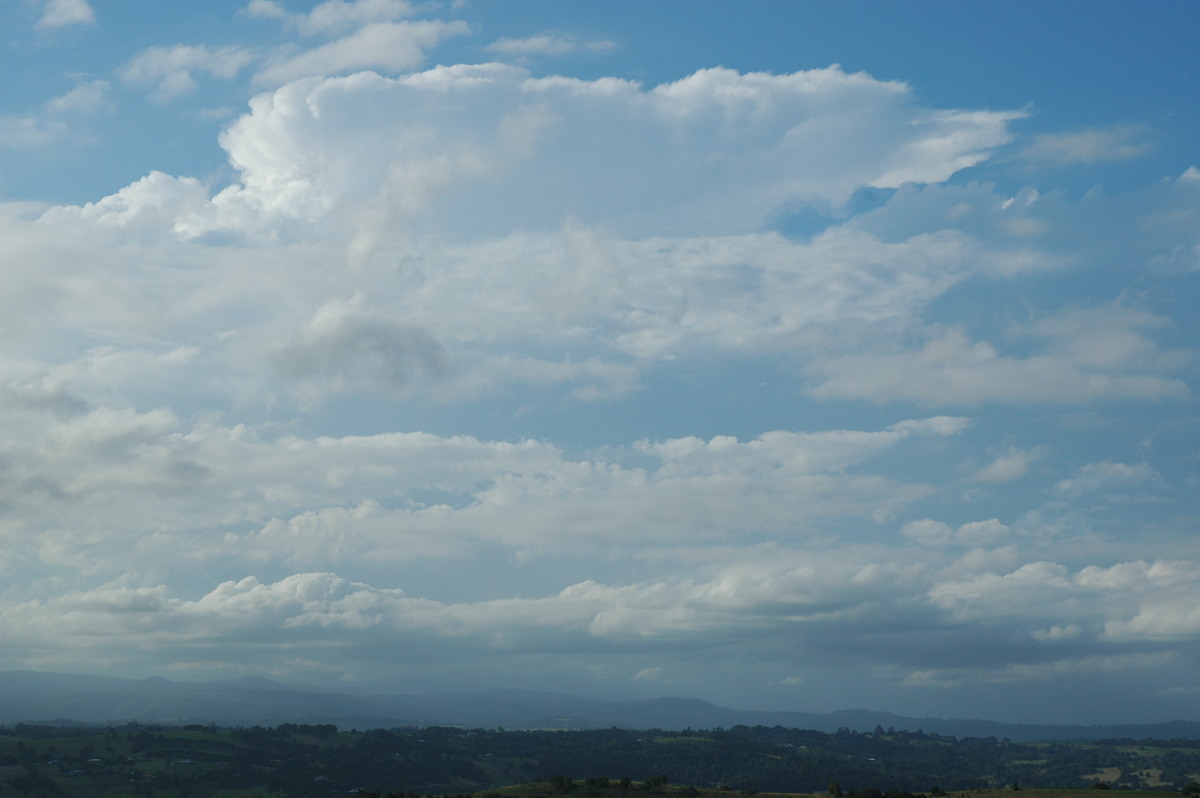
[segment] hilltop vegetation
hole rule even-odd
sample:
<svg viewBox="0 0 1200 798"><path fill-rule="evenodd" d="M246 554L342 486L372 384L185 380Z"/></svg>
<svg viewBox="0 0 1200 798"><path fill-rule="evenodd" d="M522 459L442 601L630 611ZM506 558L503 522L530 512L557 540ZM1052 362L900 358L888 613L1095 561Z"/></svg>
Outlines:
<svg viewBox="0 0 1200 798"><path fill-rule="evenodd" d="M1025 787L1025 798L1040 798L1031 789L1096 787L1178 791L1200 777L1200 742L1189 739L1036 744L891 731L826 733L778 727L739 727L701 731L511 731L439 727L340 732L335 726L286 724L272 728L164 727L133 724L100 730L20 724L0 731L0 796L216 798L226 796L435 795L479 794L481 798L638 798L655 794L684 798L779 793L839 794L846 798L904 798L910 794Z"/></svg>
<svg viewBox="0 0 1200 798"><path fill-rule="evenodd" d="M103 726L136 721L174 726L213 723L225 727L276 726L280 724L334 724L343 729L449 726L475 728L541 729L705 729L767 726L834 732L843 728L866 732L878 727L925 731L958 738L974 737L1034 741L1121 738L1150 739L1200 738L1200 722L1178 720L1148 724L1096 725L1014 724L979 719L917 718L861 709L821 713L786 710L767 711L726 708L695 698L664 697L636 700L608 700L526 690L491 690L429 694L386 694L354 695L313 689L257 678L218 682L176 682L161 678L127 679L29 671L0 671L0 724L61 719Z"/></svg>

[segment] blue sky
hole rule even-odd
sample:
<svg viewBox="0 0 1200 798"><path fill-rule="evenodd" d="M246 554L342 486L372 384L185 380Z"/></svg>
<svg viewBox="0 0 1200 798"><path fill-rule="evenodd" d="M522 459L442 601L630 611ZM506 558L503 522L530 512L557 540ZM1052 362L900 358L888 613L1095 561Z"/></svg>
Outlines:
<svg viewBox="0 0 1200 798"><path fill-rule="evenodd" d="M250 674L336 689L412 692L514 686L613 697L688 695L740 707L829 711L850 707L1036 723L1200 719L1197 369L1200 202L1194 3L885 3L215 2L185 7L138 1L0 0L0 667L212 680Z"/></svg>

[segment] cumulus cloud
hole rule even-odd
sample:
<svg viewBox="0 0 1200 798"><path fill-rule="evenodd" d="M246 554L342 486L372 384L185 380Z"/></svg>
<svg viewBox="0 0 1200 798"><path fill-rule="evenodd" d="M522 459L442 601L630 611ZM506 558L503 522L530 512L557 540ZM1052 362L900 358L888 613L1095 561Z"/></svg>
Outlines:
<svg viewBox="0 0 1200 798"><path fill-rule="evenodd" d="M50 209L43 218L52 225L60 221L69 224L76 219L88 222L98 227L132 232L141 231L152 237L160 237L163 231L174 228L180 219L203 208L207 200L207 191L199 181L193 178L175 178L155 170L145 177L96 202L85 205Z"/></svg>
<svg viewBox="0 0 1200 798"><path fill-rule="evenodd" d="M1180 597L1196 586L1193 563L1177 561L1138 561L1119 562L1110 566L1090 565L1074 571L1058 562L1029 562L1008 573L985 572L931 587L931 599L958 619L1043 618L1048 624L1034 636L1044 643L1085 635L1096 640L1152 641L1160 636L1194 633L1195 610L1191 605L1184 608Z"/></svg>
<svg viewBox="0 0 1200 798"><path fill-rule="evenodd" d="M830 169L828 179L842 182L832 193L810 173L828 170L793 139L808 135L805 119L840 99L863 106L863 118L845 117L857 136L876 136L872 113L921 119L905 87L831 69L787 76L745 75L718 69L648 91L626 81L537 79L517 67L486 65L436 69L393 80L372 73L300 80L254 98L250 111L222 135L239 181L210 196L198 180L155 172L97 203L48 211L38 224L64 232L82 221L97 235L141 235L173 263L222 263L159 278L159 289L204 300L177 306L169 323L187 337L177 347L208 337L193 363L239 370L222 390L275 399L290 395L316 407L322 394L404 383L442 397L491 395L513 383L568 386L573 397L589 401L636 392L645 363L707 348L751 352L825 345L831 333L850 341L881 326L910 324L928 303L961 281L981 259L973 240L949 230L893 241L840 227L802 243L771 233L630 238L640 228L708 228L711 217L740 228L760 226L768 209L735 221L766 194L825 203L875 173L890 156L883 140L874 154L846 148L837 156L861 177ZM718 147L731 159L755 158L753 140L794 163L783 171L719 167L699 215L653 194L699 163L720 163L704 153ZM369 292L374 310L336 333L310 327L329 293ZM252 255L264 263L248 286L232 252L204 246L226 240L305 246L300 258L264 248ZM604 142L641 140L664 156L653 161L595 157L587 144L597 125L611 125ZM249 293L290 297L282 317L254 317L255 334L226 334L232 319L242 318ZM300 388L268 385L258 367L264 357ZM184 48L165 60L183 70L213 54ZM329 262L355 268L349 290L339 289ZM999 141L1006 117L997 115L975 120ZM538 340L536 356L503 351L512 342ZM729 177L745 181L745 203L725 187ZM147 81L164 76L147 61L138 60ZM417 373L442 376L437 383L406 381ZM126 330L131 321L115 314L106 322Z"/></svg>
<svg viewBox="0 0 1200 798"><path fill-rule="evenodd" d="M505 193L520 192L522 164L537 156L537 174L562 174L568 165L541 157L542 140L579 139L562 127L586 105L652 106L659 119L688 120L702 128L712 115L730 115L710 147L734 134L746 142L771 133L770 115L745 117L728 95L771 108L790 101L798 118L804 118L804 104L863 94L884 109L907 96L904 87L830 69L791 76L742 76L716 69L645 93L631 83L534 80L518 69L494 66L436 70L395 81L371 75L296 83L256 99L252 112L227 131L224 141L242 181L209 199L201 194L198 182L155 174L80 212L97 222L172 231L186 239L224 230L253 228L265 234L313 229L312 220L352 216L353 244L367 256L389 245L386 227L401 231L443 204L463 210L437 219L496 220L499 207L519 208L526 219L571 205L536 186L536 203L496 203L484 214L479 190L504 175ZM802 344L807 330L856 318L867 325L910 321L930 301L966 276L965 265L987 261L971 238L944 232L884 246L878 239L833 228L806 246L765 235L623 242L575 228L562 237L515 236L471 250L450 251L460 265L489 259L511 268L465 269L455 263L428 273L421 297L427 307L410 309L423 326L436 299L439 318L470 306L461 322L478 327L471 336L495 334L497 322L515 332L536 313L547 316L539 328L572 333L596 328L597 319L616 319L600 329L631 357L672 355L683 342L710 339L726 347ZM1185 395L1187 386L1166 374L1180 363L1180 353L1158 352L1140 329L1158 325L1149 314L1114 313L1115 325L1096 313L1031 326L1027 334L1054 341L1056 350L1044 357L1018 359L952 329L911 354L862 354L808 366L820 378L815 395L976 402L996 398ZM481 126L471 116L440 119L441 105L422 111L422 103L452 91L469 100L480 87L514 97ZM629 188L614 205L597 205L592 216L613 228L632 198L653 194ZM638 221L671 226L675 209L641 207ZM732 219L748 206L729 197L713 198L713 214ZM477 133L447 149L454 137L419 132L430 123ZM485 289L492 294L471 306L458 301L463 286ZM540 268L557 269L565 248L568 270L557 277L528 268L531 255ZM814 200L823 199L822 188L789 182L788 188ZM1002 116L974 120L991 135L1002 136ZM665 171L636 164L623 184ZM181 67L212 54L177 49ZM609 140L652 140L651 127ZM532 110L518 106L517 97L551 102ZM812 164L802 163L795 172L811 180ZM852 163L861 156L847 151L840 160ZM426 121L410 126L414 108ZM281 226L288 218L306 223L292 228ZM604 369L628 369L628 365L608 362ZM616 267L637 260L646 268ZM363 213L363 199L379 214ZM780 117L774 129L789 129Z"/></svg>
<svg viewBox="0 0 1200 798"><path fill-rule="evenodd" d="M833 554L771 547L726 564L702 578L657 580L621 585L584 581L544 596L450 603L410 596L402 589L377 587L328 572L302 572L268 583L251 576L222 582L194 599L181 598L163 585L132 586L114 583L49 599L0 605L6 643L28 646L54 634L70 637L81 651L120 662L133 643L150 640L181 668L212 645L228 649L231 668L246 652L277 644L306 646L308 669L325 669L335 657L348 675L360 675L372 660L411 661L414 640L424 648L471 644L503 672L507 655L571 651L604 658L596 643L620 641L627 653L663 651L662 643L685 641L719 658L734 656L729 642L749 635L770 649L773 639L799 641L815 656L843 657L868 646L880 647L875 662L909 685L1044 679L1060 674L1148 667L1147 657L1162 656L1137 645L1195 634L1196 612L1181 599L1196 586L1192 563L1136 562L1072 571L1054 563L1033 562L1007 573L980 573L968 580L954 580L920 563L877 563L868 552ZM968 620L983 624L992 641L986 657L952 656L931 641ZM666 666L642 665L634 679L662 679ZM913 636L912 645L893 649L896 634ZM1040 618L1048 622L1027 632L1027 624ZM1126 572L1139 581L1108 578ZM797 685L803 678L791 675L784 682ZM107 646L118 634L123 645Z"/></svg>
<svg viewBox="0 0 1200 798"><path fill-rule="evenodd" d="M1116 640L1140 640L1167 641L1192 640L1200 631L1200 612L1193 601L1188 600L1187 594L1194 590L1194 585L1182 590L1178 589L1143 599L1139 604L1136 614L1127 619L1115 619L1105 623L1105 637Z"/></svg>
<svg viewBox="0 0 1200 798"><path fill-rule="evenodd" d="M1007 125L1013 113L935 113L914 104L907 87L832 68L785 75L749 74L714 68L647 91L630 81L535 78L519 67L492 65L443 67L394 79L368 73L297 81L253 99L250 112L228 130L222 139L241 180L212 199L218 225L242 228L271 213L310 219L342 207L351 197L389 210L380 220L392 225L436 218L459 234L557 227L569 217L588 226L600 221L616 231L641 233L751 232L782 207L797 203L841 204L861 185L895 186L904 181L940 181L1008 140ZM452 22L375 23L344 39L268 67L261 77L274 83L309 74L373 67L404 70L419 62L421 48L466 29Z"/></svg>

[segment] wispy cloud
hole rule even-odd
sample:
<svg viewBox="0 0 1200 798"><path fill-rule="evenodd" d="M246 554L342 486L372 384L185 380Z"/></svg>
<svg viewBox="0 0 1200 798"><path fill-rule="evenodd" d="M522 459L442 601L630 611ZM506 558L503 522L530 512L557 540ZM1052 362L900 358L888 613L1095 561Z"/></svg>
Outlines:
<svg viewBox="0 0 1200 798"><path fill-rule="evenodd" d="M616 49L616 43L606 40L583 41L574 36L562 34L544 34L523 38L502 38L488 45L485 50L504 56L528 56L533 55L562 56L577 52L603 53Z"/></svg>
<svg viewBox="0 0 1200 798"><path fill-rule="evenodd" d="M304 35L340 35L352 30L372 23L391 22L411 16L414 10L412 4L404 0L328 0L318 3L307 14L288 11L283 3L273 0L252 0L242 11L250 17L281 20Z"/></svg>
<svg viewBox="0 0 1200 798"><path fill-rule="evenodd" d="M899 396L934 405L973 405L985 402L1084 402L1136 399L1145 401L1186 400L1191 394L1190 385L1178 375L1190 359L1186 351L1161 347L1144 330L1168 323L1166 319L1131 309L1097 308L1082 312L1073 310L1024 328L1009 331L1020 338L1045 341L1045 349L1031 357L1004 353L990 342L971 340L962 329L931 329L930 338L917 348L852 354L810 365L817 396L865 398L880 401Z"/></svg>
<svg viewBox="0 0 1200 798"><path fill-rule="evenodd" d="M295 55L287 55L272 61L255 76L256 83L263 85L278 85L304 76L336 74L371 69L394 73L406 71L421 65L425 60L427 50L446 38L467 33L470 28L462 21L408 21L402 22L372 22L352 33L328 43Z"/></svg>
<svg viewBox="0 0 1200 798"><path fill-rule="evenodd" d="M87 0L45 0L37 27L43 29L50 29L59 28L71 25L89 25L97 23L94 11Z"/></svg>
<svg viewBox="0 0 1200 798"><path fill-rule="evenodd" d="M1010 447L1005 451L1001 453L990 463L974 472L967 478L971 481L992 484L1006 483L1024 476L1028 471L1030 463L1038 458L1038 453L1019 449L1015 447Z"/></svg>
<svg viewBox="0 0 1200 798"><path fill-rule="evenodd" d="M156 100L168 101L190 93L197 88L196 73L205 73L213 77L224 79L232 78L257 59L251 51L237 46L230 46L214 49L203 46L176 45L171 47L152 47L144 51L121 68L120 73L122 80L129 84L151 86Z"/></svg>
<svg viewBox="0 0 1200 798"><path fill-rule="evenodd" d="M1145 156L1153 150L1154 145L1148 138L1148 130L1134 126L1106 127L1056 133L1036 134L1030 144L1021 150L1020 156L1029 161L1041 164L1087 164L1091 165L1129 160Z"/></svg>
<svg viewBox="0 0 1200 798"><path fill-rule="evenodd" d="M78 124L89 115L111 110L111 85L105 80L83 80L67 93L50 99L34 113L0 116L0 147L21 148L42 148L59 145L65 142L85 138L89 133Z"/></svg>

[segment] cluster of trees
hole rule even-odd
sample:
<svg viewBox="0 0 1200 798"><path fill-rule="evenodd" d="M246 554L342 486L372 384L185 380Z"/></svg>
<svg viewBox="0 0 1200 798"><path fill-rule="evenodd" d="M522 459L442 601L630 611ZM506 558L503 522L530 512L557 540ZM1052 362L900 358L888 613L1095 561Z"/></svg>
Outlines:
<svg viewBox="0 0 1200 798"><path fill-rule="evenodd" d="M697 731L635 731L615 729L570 732L405 728L342 732L329 724L221 729L214 726L191 726L174 729L133 724L107 730L24 726L0 730L0 795L101 794L117 783L137 785L139 794L197 795L253 787L266 794L296 796L351 792L384 796L449 795L493 791L482 798L509 798L494 791L503 785L532 784L522 798L617 798L668 792L679 798L695 798L700 792L782 792L827 794L833 798L923 798L965 789L1025 787L1151 787L1200 794L1200 747L1190 741L1124 741L1035 744L878 729L873 734L841 730L833 734L780 727L738 727Z"/></svg>

